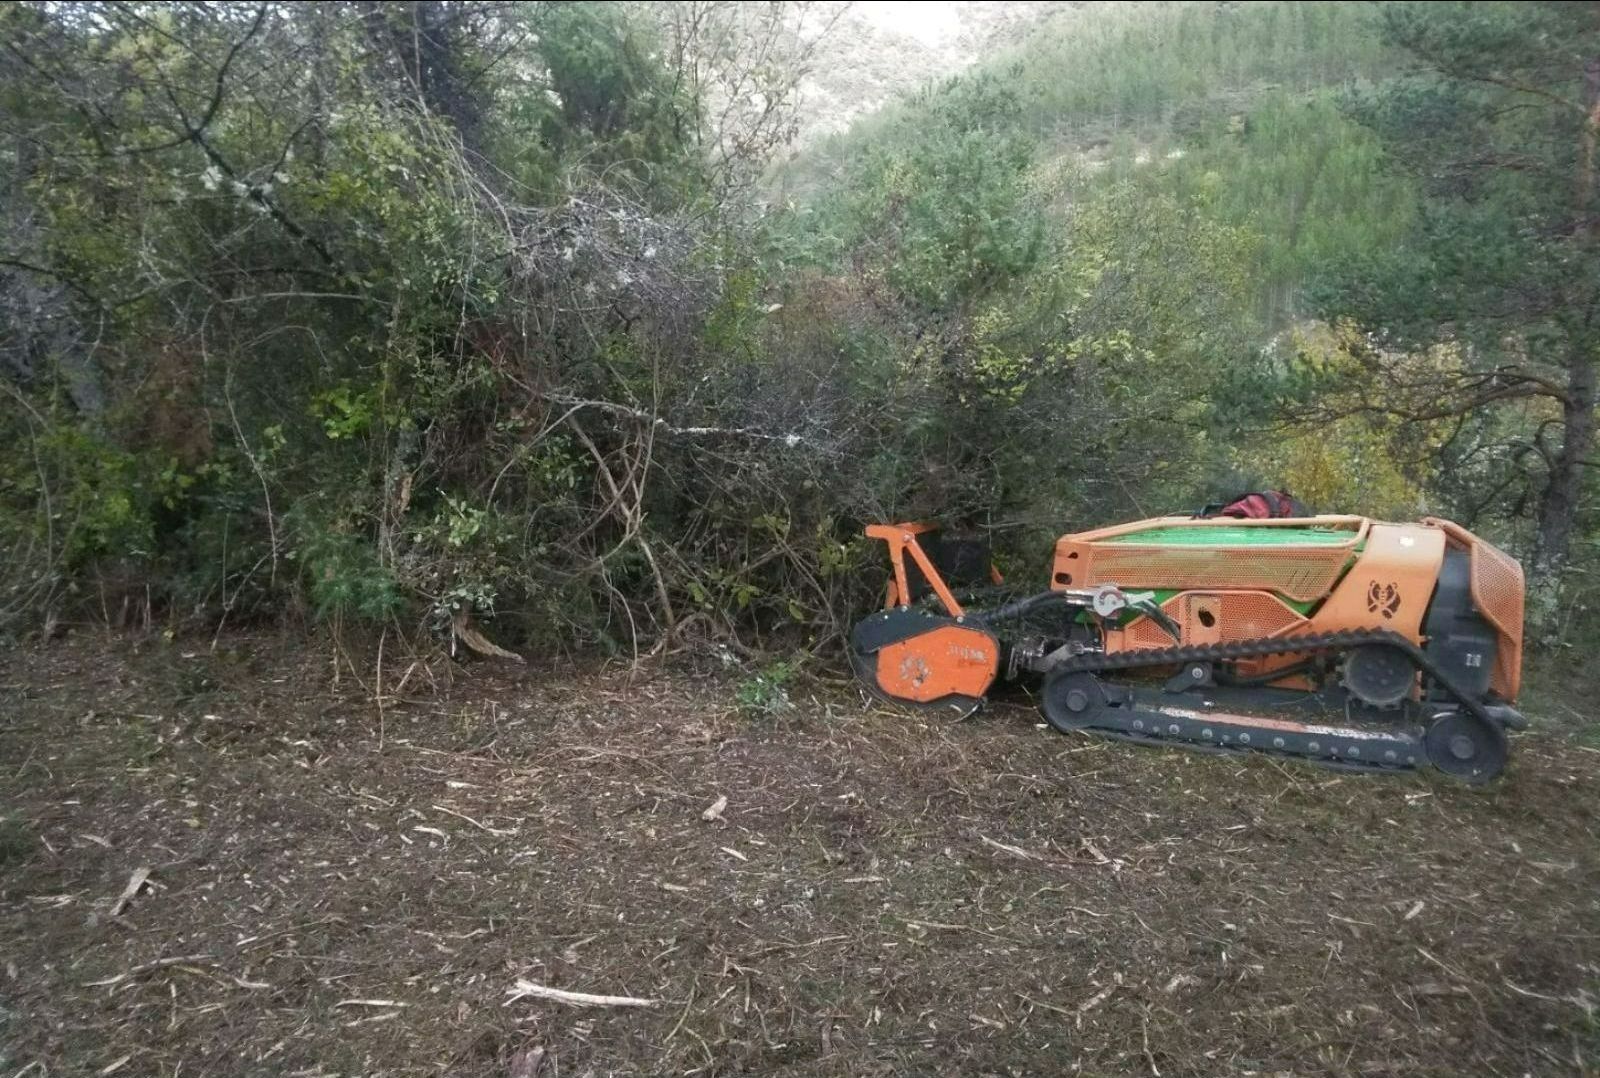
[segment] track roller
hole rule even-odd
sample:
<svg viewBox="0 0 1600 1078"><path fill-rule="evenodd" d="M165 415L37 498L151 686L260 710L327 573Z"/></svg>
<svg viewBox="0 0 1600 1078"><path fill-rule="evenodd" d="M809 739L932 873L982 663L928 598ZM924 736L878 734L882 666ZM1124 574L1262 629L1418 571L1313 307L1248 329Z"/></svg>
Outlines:
<svg viewBox="0 0 1600 1078"><path fill-rule="evenodd" d="M1082 672L1049 675L1043 685L1040 706L1042 713L1051 727L1063 733L1097 727L1109 702L1103 686L1094 675Z"/></svg>
<svg viewBox="0 0 1600 1078"><path fill-rule="evenodd" d="M1492 780L1504 770L1509 756L1507 740L1503 731L1496 725L1477 721L1459 712L1446 712L1436 717L1425 733L1424 746L1429 762L1438 770L1470 784L1483 784Z"/></svg>

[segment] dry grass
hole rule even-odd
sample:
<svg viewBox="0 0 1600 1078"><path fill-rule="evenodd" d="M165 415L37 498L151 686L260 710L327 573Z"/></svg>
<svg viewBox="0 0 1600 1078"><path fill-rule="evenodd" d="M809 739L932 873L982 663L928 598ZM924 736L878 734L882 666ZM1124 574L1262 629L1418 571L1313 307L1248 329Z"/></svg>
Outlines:
<svg viewBox="0 0 1600 1078"><path fill-rule="evenodd" d="M372 706L351 679L331 690L325 653L243 635L222 651L89 639L0 657L0 957L0 1075L789 1074L1594 1074L1599 1053L1600 753L1544 734L1521 738L1510 778L1486 792L1419 778L1350 777L1264 761L1185 756L1044 734L1017 705L948 726L865 708L853 692L820 693L777 720L742 717L730 687L704 677L461 668L437 695L387 706L382 749ZM507 994L519 979L567 991L643 997L654 1007L585 1007ZM137 869L150 880L112 913Z"/></svg>

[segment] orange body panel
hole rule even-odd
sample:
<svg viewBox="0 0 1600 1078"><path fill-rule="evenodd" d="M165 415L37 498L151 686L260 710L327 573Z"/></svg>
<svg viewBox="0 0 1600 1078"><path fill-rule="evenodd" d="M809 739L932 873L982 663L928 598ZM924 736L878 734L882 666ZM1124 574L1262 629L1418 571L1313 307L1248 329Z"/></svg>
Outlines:
<svg viewBox="0 0 1600 1078"><path fill-rule="evenodd" d="M1266 592L1245 590L1233 591L1186 591L1163 602L1162 609L1181 628L1183 645L1224 643L1311 632L1310 621L1278 597ZM1152 618L1138 618L1124 629L1107 632L1106 649L1111 652L1144 648L1165 648L1173 645L1172 639ZM1302 655L1283 655L1241 660L1236 664L1243 675L1252 677L1299 663Z"/></svg>
<svg viewBox="0 0 1600 1078"><path fill-rule="evenodd" d="M930 632L883 647L877 653L877 680L882 690L895 697L920 702L931 702L953 695L981 698L986 694L999 670L999 649L995 640L984 632L960 626L945 625Z"/></svg>
<svg viewBox="0 0 1600 1078"><path fill-rule="evenodd" d="M1364 551L1311 619L1310 632L1381 628L1397 632L1414 642L1421 643L1423 618L1438 579L1445 548L1445 534L1437 528L1416 524L1372 524Z"/></svg>
<svg viewBox="0 0 1600 1078"><path fill-rule="evenodd" d="M1183 645L1220 643L1268 637L1288 633L1309 632L1309 621L1282 600L1268 593L1257 591L1196 591L1175 595L1162 604L1162 609L1181 627ZM1170 647L1174 643L1166 632L1150 618L1140 618L1118 633L1121 638L1115 650Z"/></svg>

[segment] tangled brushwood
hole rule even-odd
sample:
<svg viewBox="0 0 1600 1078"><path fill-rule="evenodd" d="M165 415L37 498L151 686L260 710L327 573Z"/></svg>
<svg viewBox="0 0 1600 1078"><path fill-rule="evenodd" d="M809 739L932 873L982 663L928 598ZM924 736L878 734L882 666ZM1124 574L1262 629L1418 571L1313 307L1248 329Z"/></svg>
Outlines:
<svg viewBox="0 0 1600 1078"><path fill-rule="evenodd" d="M1584 483L1594 438L1597 230L1592 110L1544 111L1571 91L1566 52L1532 64L1513 87L1478 78L1472 31L1532 56L1600 34L1571 9L1387 5L1381 25L1343 5L1167 5L1087 11L1082 36L1041 28L1011 56L923 90L836 139L788 151L840 4L505 2L491 0L291 4L18 3L0 7L0 539L0 634L88 622L204 629L285 618L485 649L643 654L681 642L798 656L839 646L882 582L863 524L929 518L991 540L1002 566L1033 565L1066 522L1076 527L1194 507L1220 490L1284 484L1322 508L1391 519L1446 515L1530 562L1530 616L1576 618L1552 584L1581 578L1591 521ZM1250 84L1249 115L1210 117L1208 103L1235 80ZM1443 188L1399 150L1439 133L1429 161L1451 160ZM1333 88L1397 72L1370 101L1337 98ZM1137 129L1127 163L1096 131ZM1556 145L1540 168L1499 168ZM1152 159L1141 139L1186 145Z"/></svg>
<svg viewBox="0 0 1600 1078"><path fill-rule="evenodd" d="M295 609L332 621L435 630L481 647L484 623L516 646L593 645L631 653L691 631L746 649L787 625L827 634L843 611L854 529L835 520L858 411L828 368L773 356L773 304L758 268L747 198L752 171L782 137L820 15L799 4L747 9L429 3L408 6L82 5L15 7L0 14L0 36L29 66L8 65L3 90L22 126L8 163L7 241L0 293L13 315L4 334L6 454L0 512L8 547L3 615L14 625L91 616L117 622L248 620ZM757 114L726 105L733 91L771 101ZM715 154L702 145L712 109L721 124Z"/></svg>

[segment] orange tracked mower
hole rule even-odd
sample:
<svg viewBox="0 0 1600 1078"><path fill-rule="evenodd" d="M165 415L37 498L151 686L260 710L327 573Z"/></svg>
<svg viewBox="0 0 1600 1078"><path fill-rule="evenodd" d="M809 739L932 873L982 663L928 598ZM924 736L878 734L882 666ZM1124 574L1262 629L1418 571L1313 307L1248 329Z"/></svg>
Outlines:
<svg viewBox="0 0 1600 1078"><path fill-rule="evenodd" d="M1064 536L1056 543L1050 590L997 603L1001 581L981 543L943 538L931 524L873 525L866 534L886 542L893 570L884 609L856 625L848 645L853 668L871 692L896 703L964 715L981 706L996 681L1037 679L1039 706L1050 726L1142 742L1220 751L1259 751L1361 770L1400 770L1431 766L1467 782L1484 783L1502 772L1508 757L1506 730L1526 725L1514 707L1520 681L1524 584L1518 562L1456 524L1431 517L1414 524L1385 523L1358 516L1304 516L1285 518L1165 517Z"/></svg>

